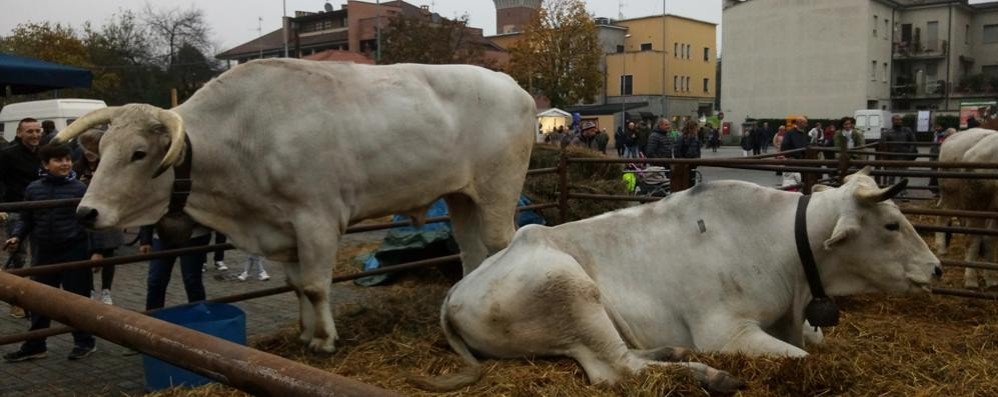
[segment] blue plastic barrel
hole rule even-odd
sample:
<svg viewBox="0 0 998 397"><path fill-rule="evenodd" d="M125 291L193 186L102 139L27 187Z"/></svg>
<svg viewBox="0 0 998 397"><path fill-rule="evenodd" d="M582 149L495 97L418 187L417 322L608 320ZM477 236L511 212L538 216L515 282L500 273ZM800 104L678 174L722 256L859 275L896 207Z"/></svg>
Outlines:
<svg viewBox="0 0 998 397"><path fill-rule="evenodd" d="M233 305L218 303L200 303L161 310L151 315L155 318L243 345L246 343L246 334L245 315L244 311ZM203 385L212 381L194 373L172 365L149 356L143 356L143 363L145 375L145 391L154 391L181 385L191 387Z"/></svg>

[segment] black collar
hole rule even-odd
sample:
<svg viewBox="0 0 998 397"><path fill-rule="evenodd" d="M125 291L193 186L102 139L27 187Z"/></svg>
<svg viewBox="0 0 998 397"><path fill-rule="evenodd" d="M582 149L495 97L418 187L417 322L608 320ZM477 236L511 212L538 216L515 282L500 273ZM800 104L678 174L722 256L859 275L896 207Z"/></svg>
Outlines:
<svg viewBox="0 0 998 397"><path fill-rule="evenodd" d="M192 146L189 139L185 134L185 152L183 161L179 164L173 167L175 181L173 183L168 212L168 214L177 214L182 213L192 189L192 181L190 177L191 165L193 153Z"/></svg>
<svg viewBox="0 0 998 397"><path fill-rule="evenodd" d="M837 305L825 294L813 255L807 233L806 214L811 195L802 195L798 202L794 225L794 232L797 251L802 263L804 272L813 297L805 309L805 317L811 325L817 327L838 325L839 315Z"/></svg>

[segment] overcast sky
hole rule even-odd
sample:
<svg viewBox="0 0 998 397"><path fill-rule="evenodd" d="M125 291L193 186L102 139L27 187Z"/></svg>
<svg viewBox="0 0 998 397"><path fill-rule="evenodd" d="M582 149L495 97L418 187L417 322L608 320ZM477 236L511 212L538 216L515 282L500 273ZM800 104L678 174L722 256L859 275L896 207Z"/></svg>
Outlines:
<svg viewBox="0 0 998 397"><path fill-rule="evenodd" d="M119 9L142 10L147 2L156 7L188 7L195 6L203 10L208 23L212 29L212 42L217 44L219 52L257 37L258 18L262 18L262 31L267 33L280 27L280 19L283 13L282 0L175 0L169 1L123 0L0 0L0 35L8 35L18 23L48 21L66 23L78 28L87 20L99 26ZM429 5L433 11L445 17L451 17L469 14L471 26L483 28L486 35L495 34L495 6L492 0L406 0L413 5ZM638 17L662 13L663 0L586 0L589 11L597 16L616 18L621 14L627 18ZM721 19L721 0L666 0L667 13L720 23ZM286 0L288 14L292 16L295 10L318 11L323 9L326 0ZM331 0L331 4L337 9L347 2L343 0Z"/></svg>

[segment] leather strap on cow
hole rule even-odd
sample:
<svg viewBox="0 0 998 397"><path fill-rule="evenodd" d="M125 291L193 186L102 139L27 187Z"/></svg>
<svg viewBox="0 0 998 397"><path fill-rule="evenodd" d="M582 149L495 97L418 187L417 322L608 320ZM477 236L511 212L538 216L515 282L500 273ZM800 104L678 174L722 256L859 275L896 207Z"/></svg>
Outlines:
<svg viewBox="0 0 998 397"><path fill-rule="evenodd" d="M802 195L798 202L794 225L794 232L797 251L802 263L804 272L813 297L805 309L805 317L812 326L819 327L838 325L839 317L838 309L834 302L825 294L816 265L807 232L806 212L811 195Z"/></svg>
<svg viewBox="0 0 998 397"><path fill-rule="evenodd" d="M174 214L181 213L186 205L188 197L191 192L192 186L192 182L190 175L193 151L189 138L185 135L184 139L185 143L185 154L182 162L173 168L174 174L174 180L168 210L168 214Z"/></svg>

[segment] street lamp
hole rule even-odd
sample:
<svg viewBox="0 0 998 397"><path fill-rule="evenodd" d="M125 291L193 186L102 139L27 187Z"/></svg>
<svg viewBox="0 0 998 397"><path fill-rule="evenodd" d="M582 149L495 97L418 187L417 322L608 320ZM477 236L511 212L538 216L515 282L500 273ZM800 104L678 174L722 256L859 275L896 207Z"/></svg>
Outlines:
<svg viewBox="0 0 998 397"><path fill-rule="evenodd" d="M621 125L622 129L626 131L627 126L626 123L626 99L624 87L626 72L626 40L631 37L631 34L625 34L624 39L625 37L623 48L624 46L624 51L622 53L622 71L620 79L620 91L622 107L622 113L621 117L622 123Z"/></svg>

